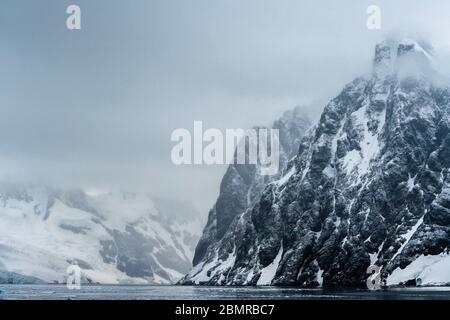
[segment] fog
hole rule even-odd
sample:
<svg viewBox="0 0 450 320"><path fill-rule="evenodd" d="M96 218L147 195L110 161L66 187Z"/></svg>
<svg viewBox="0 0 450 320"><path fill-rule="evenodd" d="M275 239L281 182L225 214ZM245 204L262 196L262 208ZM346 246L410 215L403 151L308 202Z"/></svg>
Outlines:
<svg viewBox="0 0 450 320"><path fill-rule="evenodd" d="M205 214L217 197L224 166L175 166L171 161L171 132L178 128L192 129L194 120L202 120L205 126L213 128L245 128L261 124L269 124L285 110L304 104L306 115L317 117L326 101L338 93L348 81L370 72L374 44L391 35L424 38L433 45L443 72L450 71L447 58L450 45L450 18L450 2L445 0L429 2L422 1L358 0L323 1L289 0L162 0L158 1L142 0L125 1L107 0L39 0L3 0L0 4L0 180L9 182L49 184L61 187L79 187L91 190L107 190L116 189L144 191L160 196L190 200ZM80 5L82 13L82 29L70 31L66 28L66 8L71 4ZM369 30L366 26L366 8L374 3L381 8L381 30Z"/></svg>

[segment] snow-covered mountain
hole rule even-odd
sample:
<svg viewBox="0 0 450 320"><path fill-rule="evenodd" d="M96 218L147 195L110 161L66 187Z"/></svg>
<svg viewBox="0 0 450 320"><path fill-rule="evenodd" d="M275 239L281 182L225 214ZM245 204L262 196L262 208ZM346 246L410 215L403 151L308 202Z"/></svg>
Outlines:
<svg viewBox="0 0 450 320"><path fill-rule="evenodd" d="M124 193L120 192L95 195L90 195L78 190L64 191L43 187L21 187L5 185L0 188L0 281L24 283L37 282L64 282L67 276L66 271L69 264L76 263L82 270L83 282L111 284L126 283L141 284L154 283L167 284L175 282L190 269L195 247L201 233L202 223L197 212L189 204L161 199L156 199L144 194Z"/></svg>
<svg viewBox="0 0 450 320"><path fill-rule="evenodd" d="M269 182L257 200L246 208L240 207L233 220L195 261L195 266L181 283L221 285L270 285L325 286L344 285L365 286L367 268L372 265L378 265L388 284L411 283L430 285L450 283L450 90L447 81L433 70L431 49L427 46L412 40L386 41L376 46L372 75L355 79L326 106L319 121L302 140L296 157L288 163L285 175L278 180Z"/></svg>
<svg viewBox="0 0 450 320"><path fill-rule="evenodd" d="M281 118L277 120L273 123L272 128L279 130L279 165L280 173L276 175L260 175L260 165L251 165L233 164L229 166L223 178L221 183L219 196L213 208L209 211L208 221L201 238L196 248L193 264L196 265L204 256L209 247L221 239L234 219L247 208L251 206L258 200L266 185L270 182L279 179L281 174L289 161L296 155L300 142L302 136L311 125L310 120L302 113L302 107L297 107L292 110L286 111Z"/></svg>
<svg viewBox="0 0 450 320"><path fill-rule="evenodd" d="M200 262L218 245L233 222L243 212L248 208L254 205L259 199L264 190L265 186L269 183L280 179L289 162L297 153L302 138L307 130L311 127L311 123L308 117L304 115L302 107L297 107L292 110L285 112L280 119L273 122L272 129L279 129L279 145L280 161L279 166L280 170L279 174L270 176L266 175L260 175L260 165L245 165L233 164L229 166L223 178L221 183L219 196L214 206L209 213L208 221L203 232L203 234L196 248L193 264L196 265Z"/></svg>

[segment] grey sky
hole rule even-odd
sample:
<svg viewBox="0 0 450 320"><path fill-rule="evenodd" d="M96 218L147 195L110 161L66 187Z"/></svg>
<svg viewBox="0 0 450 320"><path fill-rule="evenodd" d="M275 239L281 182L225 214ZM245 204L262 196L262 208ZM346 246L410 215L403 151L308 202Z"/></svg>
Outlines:
<svg viewBox="0 0 450 320"><path fill-rule="evenodd" d="M155 194L190 199L203 210L211 206L216 198L224 167L193 166L176 167L170 162L171 130L182 127L192 130L193 120L203 120L206 127L235 128L269 123L285 110L310 101L332 97L351 79L369 70L374 44L393 32L414 36L418 34L430 41L444 57L450 45L450 2L445 0L424 1L352 0L329 1L279 0L135 0L131 1L101 0L2 0L0 4L0 180L43 183L99 189L115 188L145 190ZM76 4L82 8L82 31L68 31L65 26L66 6ZM375 3L382 8L382 31L371 31L366 28L366 7Z"/></svg>

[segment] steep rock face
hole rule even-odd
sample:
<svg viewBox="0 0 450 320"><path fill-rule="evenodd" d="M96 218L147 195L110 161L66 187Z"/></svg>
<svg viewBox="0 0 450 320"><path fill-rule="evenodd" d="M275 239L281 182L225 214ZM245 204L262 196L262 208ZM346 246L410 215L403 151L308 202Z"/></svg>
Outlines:
<svg viewBox="0 0 450 320"><path fill-rule="evenodd" d="M244 165L234 164L229 166L222 180L220 188L220 193L215 205L209 214L208 221L196 249L193 262L195 266L204 257L208 249L214 246L218 241L222 239L227 230L234 219L257 201L263 191L265 186L270 182L279 178L280 174L272 176L264 176L259 174L259 165ZM296 155L300 141L306 131L311 125L307 117L303 115L300 106L295 109L285 112L282 117L274 122L272 128L279 130L280 153L280 162L279 167L281 173L289 161Z"/></svg>
<svg viewBox="0 0 450 320"><path fill-rule="evenodd" d="M22 187L5 185L0 188L0 273L5 275L0 281L28 283L39 279L46 282L64 282L66 277L66 268L74 262L82 269L83 281L92 283L113 284L127 283L142 284L167 284L175 282L190 269L196 242L199 238L202 224L196 211L187 204L152 198L145 194L125 193L120 192L97 195L89 195L80 190L64 191L39 186L31 187Z"/></svg>
<svg viewBox="0 0 450 320"><path fill-rule="evenodd" d="M223 285L269 285L328 286L341 285L364 286L367 278L366 270L371 265L379 265L388 284L416 281L422 284L435 284L450 283L450 257L448 253L450 241L450 192L449 188L450 140L450 89L442 84L442 78L430 68L430 53L415 41L406 40L399 43L385 42L376 47L372 77L356 79L346 86L342 92L327 105L317 125L302 141L297 156L288 163L288 170L283 178L269 183L257 201L234 220L221 240L201 259L184 279L184 283Z"/></svg>

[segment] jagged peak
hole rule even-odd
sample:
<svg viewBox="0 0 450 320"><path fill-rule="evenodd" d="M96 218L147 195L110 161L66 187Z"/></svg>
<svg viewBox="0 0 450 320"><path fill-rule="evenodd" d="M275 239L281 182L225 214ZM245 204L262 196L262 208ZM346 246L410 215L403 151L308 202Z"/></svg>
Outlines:
<svg viewBox="0 0 450 320"><path fill-rule="evenodd" d="M413 68L415 71L419 70L421 71L430 69L430 65L433 58L433 50L431 45L424 41L408 38L396 39L391 38L384 40L375 46L375 53L373 65L373 75L378 78L384 78L395 74L402 73L408 68L412 68L412 66L418 66ZM408 60L406 64L404 60Z"/></svg>

